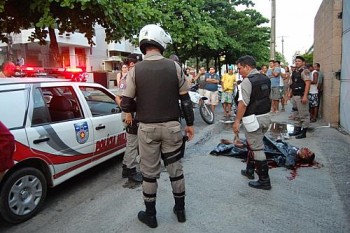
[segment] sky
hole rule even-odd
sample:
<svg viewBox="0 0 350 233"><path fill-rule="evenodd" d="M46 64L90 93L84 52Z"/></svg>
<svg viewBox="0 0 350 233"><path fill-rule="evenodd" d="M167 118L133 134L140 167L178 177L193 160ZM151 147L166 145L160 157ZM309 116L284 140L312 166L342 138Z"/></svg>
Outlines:
<svg viewBox="0 0 350 233"><path fill-rule="evenodd" d="M292 58L296 51L300 51L301 54L305 53L313 44L314 27L314 19L323 0L276 0L276 52L282 53L282 36L284 41L283 48L284 55L290 66L292 63ZM252 0L256 4L253 8L259 12L270 21L271 19L271 0ZM271 26L271 22L269 22L267 26Z"/></svg>

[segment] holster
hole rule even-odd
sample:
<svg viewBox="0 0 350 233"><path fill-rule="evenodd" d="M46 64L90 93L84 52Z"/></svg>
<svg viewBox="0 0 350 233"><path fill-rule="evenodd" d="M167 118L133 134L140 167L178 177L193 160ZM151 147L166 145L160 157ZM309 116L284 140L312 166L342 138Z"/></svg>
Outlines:
<svg viewBox="0 0 350 233"><path fill-rule="evenodd" d="M133 124L127 125L126 128L126 132L130 134L137 135L138 127L139 123L137 121L137 124L134 120Z"/></svg>
<svg viewBox="0 0 350 233"><path fill-rule="evenodd" d="M186 136L183 137L183 142L181 146L176 150L172 152L165 153L161 153L161 157L163 160L165 166L169 166L168 165L173 163L179 160L184 157L185 149L185 143L188 139L188 137Z"/></svg>

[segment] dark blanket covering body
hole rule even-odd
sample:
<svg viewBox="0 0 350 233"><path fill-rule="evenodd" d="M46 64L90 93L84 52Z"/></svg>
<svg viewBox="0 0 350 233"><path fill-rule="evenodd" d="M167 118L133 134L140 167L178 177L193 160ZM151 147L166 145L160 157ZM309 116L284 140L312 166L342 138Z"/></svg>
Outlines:
<svg viewBox="0 0 350 233"><path fill-rule="evenodd" d="M264 149L267 159L267 160L275 162L277 166L284 167L291 169L295 166L296 162L297 154L299 148L296 147L284 141L280 140L276 141L266 136L263 138L265 148ZM248 154L248 150L246 146L242 148L234 146L234 144L227 144L219 143L216 148L210 152L211 155L220 156L230 156L232 157L246 159ZM243 143L246 144L246 142Z"/></svg>

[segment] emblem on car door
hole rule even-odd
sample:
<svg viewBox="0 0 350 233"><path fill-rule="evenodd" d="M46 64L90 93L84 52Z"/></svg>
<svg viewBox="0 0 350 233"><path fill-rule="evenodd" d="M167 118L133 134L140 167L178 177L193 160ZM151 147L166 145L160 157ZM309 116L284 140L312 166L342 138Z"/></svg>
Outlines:
<svg viewBox="0 0 350 233"><path fill-rule="evenodd" d="M76 139L78 143L83 144L88 140L89 136L89 130L87 122L80 122L82 123L78 123L74 124L75 129Z"/></svg>

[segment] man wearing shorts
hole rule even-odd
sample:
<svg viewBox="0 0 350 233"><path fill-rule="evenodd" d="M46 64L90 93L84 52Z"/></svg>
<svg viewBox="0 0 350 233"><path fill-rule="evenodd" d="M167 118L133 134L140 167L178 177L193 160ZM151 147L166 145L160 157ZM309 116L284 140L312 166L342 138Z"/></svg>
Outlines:
<svg viewBox="0 0 350 233"><path fill-rule="evenodd" d="M271 82L271 91L270 98L272 101L271 108L271 112L273 113L277 113L278 111L279 100L281 99L280 88L281 69L275 65L274 60L271 60L270 62L270 68L268 71L267 76L270 78ZM271 65L271 62L272 63L274 64Z"/></svg>
<svg viewBox="0 0 350 233"><path fill-rule="evenodd" d="M198 91L201 96L204 96L204 92L205 92L204 88L206 84L206 80L205 82L206 76L206 71L204 67L202 67L200 68L198 73L194 79L194 80L198 85Z"/></svg>
<svg viewBox="0 0 350 233"><path fill-rule="evenodd" d="M235 87L236 81L236 77L234 73L233 72L233 67L232 65L228 67L228 73L225 73L222 78L221 81L222 88L223 90L221 100L222 105L223 103L224 115L224 120L230 120L231 116L233 99L233 94Z"/></svg>
<svg viewBox="0 0 350 233"><path fill-rule="evenodd" d="M218 75L216 74L215 69L214 67L211 67L209 71L210 72L206 74L206 80L205 78L206 83L204 87L204 88L205 89L204 96L208 98L213 114L215 112L215 108L218 103L219 103L218 92L218 85L220 81L220 79Z"/></svg>

